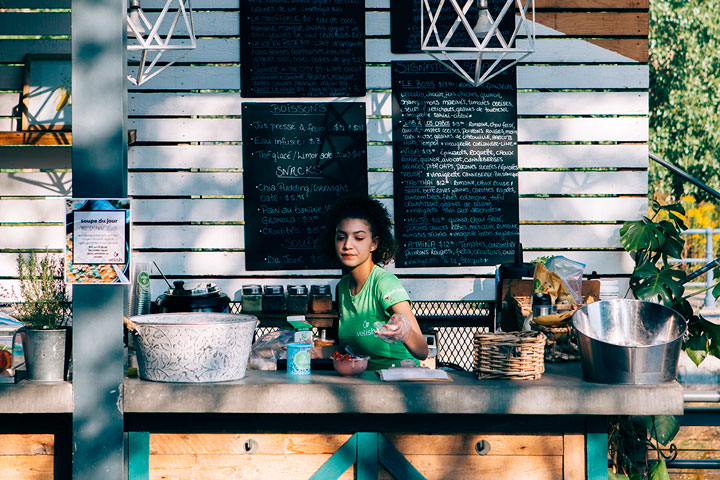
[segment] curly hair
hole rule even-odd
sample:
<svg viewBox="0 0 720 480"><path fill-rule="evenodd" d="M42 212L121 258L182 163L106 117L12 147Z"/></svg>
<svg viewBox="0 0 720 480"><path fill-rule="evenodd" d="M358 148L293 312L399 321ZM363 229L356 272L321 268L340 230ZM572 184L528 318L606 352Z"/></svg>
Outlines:
<svg viewBox="0 0 720 480"><path fill-rule="evenodd" d="M392 225L389 214L383 205L376 200L366 196L351 195L341 198L330 207L326 217L326 227L318 242L318 249L321 254L331 259L337 259L337 254L335 248L335 232L339 223L348 218L359 219L366 221L370 227L372 236L378 238L378 246L372 253L372 259L374 263L384 265L390 262L394 257L396 250L396 244L392 232Z"/></svg>

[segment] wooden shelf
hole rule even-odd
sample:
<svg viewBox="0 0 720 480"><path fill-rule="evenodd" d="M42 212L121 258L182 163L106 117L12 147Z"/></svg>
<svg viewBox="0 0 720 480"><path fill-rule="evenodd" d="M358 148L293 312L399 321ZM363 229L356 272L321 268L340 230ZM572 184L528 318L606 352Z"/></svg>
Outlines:
<svg viewBox="0 0 720 480"><path fill-rule="evenodd" d="M53 145L72 145L72 132L68 131L13 131L11 132L0 132L0 145L40 145L44 146Z"/></svg>
<svg viewBox="0 0 720 480"><path fill-rule="evenodd" d="M275 314L265 313L258 313L256 314L250 314L257 317L260 322L260 327L290 327L289 323L287 323L287 316L294 314L282 313ZM308 313L304 315L306 319L313 327L326 328L331 327L338 319L338 312L331 312L329 313Z"/></svg>

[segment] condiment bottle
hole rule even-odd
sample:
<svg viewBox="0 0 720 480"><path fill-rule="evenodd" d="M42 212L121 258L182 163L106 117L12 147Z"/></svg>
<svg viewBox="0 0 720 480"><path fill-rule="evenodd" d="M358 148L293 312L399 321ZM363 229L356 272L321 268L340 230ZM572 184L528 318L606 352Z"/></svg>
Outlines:
<svg viewBox="0 0 720 480"><path fill-rule="evenodd" d="M269 285L264 287L262 302L262 311L265 313L282 313L284 309L284 291L282 285Z"/></svg>
<svg viewBox="0 0 720 480"><path fill-rule="evenodd" d="M330 285L312 285L310 290L309 311L313 313L329 313L332 309L332 297L330 291Z"/></svg>
<svg viewBox="0 0 720 480"><path fill-rule="evenodd" d="M263 311L262 293L262 289L260 285L244 285L242 288L242 313L259 313Z"/></svg>
<svg viewBox="0 0 720 480"><path fill-rule="evenodd" d="M304 285L288 285L287 290L286 309L289 314L306 314L308 311L308 288Z"/></svg>

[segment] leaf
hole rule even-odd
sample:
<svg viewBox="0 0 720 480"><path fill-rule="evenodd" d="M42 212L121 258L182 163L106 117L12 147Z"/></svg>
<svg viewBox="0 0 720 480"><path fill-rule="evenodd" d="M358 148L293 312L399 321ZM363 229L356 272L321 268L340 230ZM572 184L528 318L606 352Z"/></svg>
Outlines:
<svg viewBox="0 0 720 480"><path fill-rule="evenodd" d="M692 337L685 343L684 349L690 358L696 366L699 366L707 356L707 339L705 335L700 336Z"/></svg>
<svg viewBox="0 0 720 480"><path fill-rule="evenodd" d="M620 231L620 241L626 251L637 251L646 248L650 241L650 233L646 226L650 219L645 218L640 221L629 221L624 223Z"/></svg>
<svg viewBox="0 0 720 480"><path fill-rule="evenodd" d="M679 430L679 423L675 416L667 415L659 415L649 416L650 415L642 417L644 424L651 436L661 444L666 445L675 437Z"/></svg>
<svg viewBox="0 0 720 480"><path fill-rule="evenodd" d="M651 263L647 263L635 269L630 280L630 286L633 292L638 299L647 300L652 300L659 296L662 300L663 304L669 306L674 304L677 298L683 297L684 289L683 283L687 276L685 272L665 265L661 270Z"/></svg>
<svg viewBox="0 0 720 480"><path fill-rule="evenodd" d="M659 461L651 465L649 469L649 480L670 480L670 478L664 458L659 460Z"/></svg>
<svg viewBox="0 0 720 480"><path fill-rule="evenodd" d="M608 470L608 480L630 480L630 478L626 475L618 473L613 472L612 470Z"/></svg>

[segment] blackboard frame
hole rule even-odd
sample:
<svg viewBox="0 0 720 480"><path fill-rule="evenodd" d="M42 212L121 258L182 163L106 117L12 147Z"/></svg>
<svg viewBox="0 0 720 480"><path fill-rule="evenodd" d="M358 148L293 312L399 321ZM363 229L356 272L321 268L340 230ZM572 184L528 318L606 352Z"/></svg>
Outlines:
<svg viewBox="0 0 720 480"><path fill-rule="evenodd" d="M329 102L263 103L245 102L242 109L243 143L243 185L245 224L245 270L328 269L340 268L335 259L324 258L316 251L316 243L324 227L325 214L332 203L346 194L368 194L366 104L362 102Z"/></svg>
<svg viewBox="0 0 720 480"><path fill-rule="evenodd" d="M345 0L338 2L330 0L240 0L241 12L241 95L246 98L335 97L357 97L366 95L365 0Z"/></svg>
<svg viewBox="0 0 720 480"><path fill-rule="evenodd" d="M513 261L514 248L519 240L519 211L517 167L517 94L516 67L511 67L479 87L472 87L436 61L392 61L393 112L393 151L395 234L400 248L396 258L397 267L490 266Z"/></svg>

